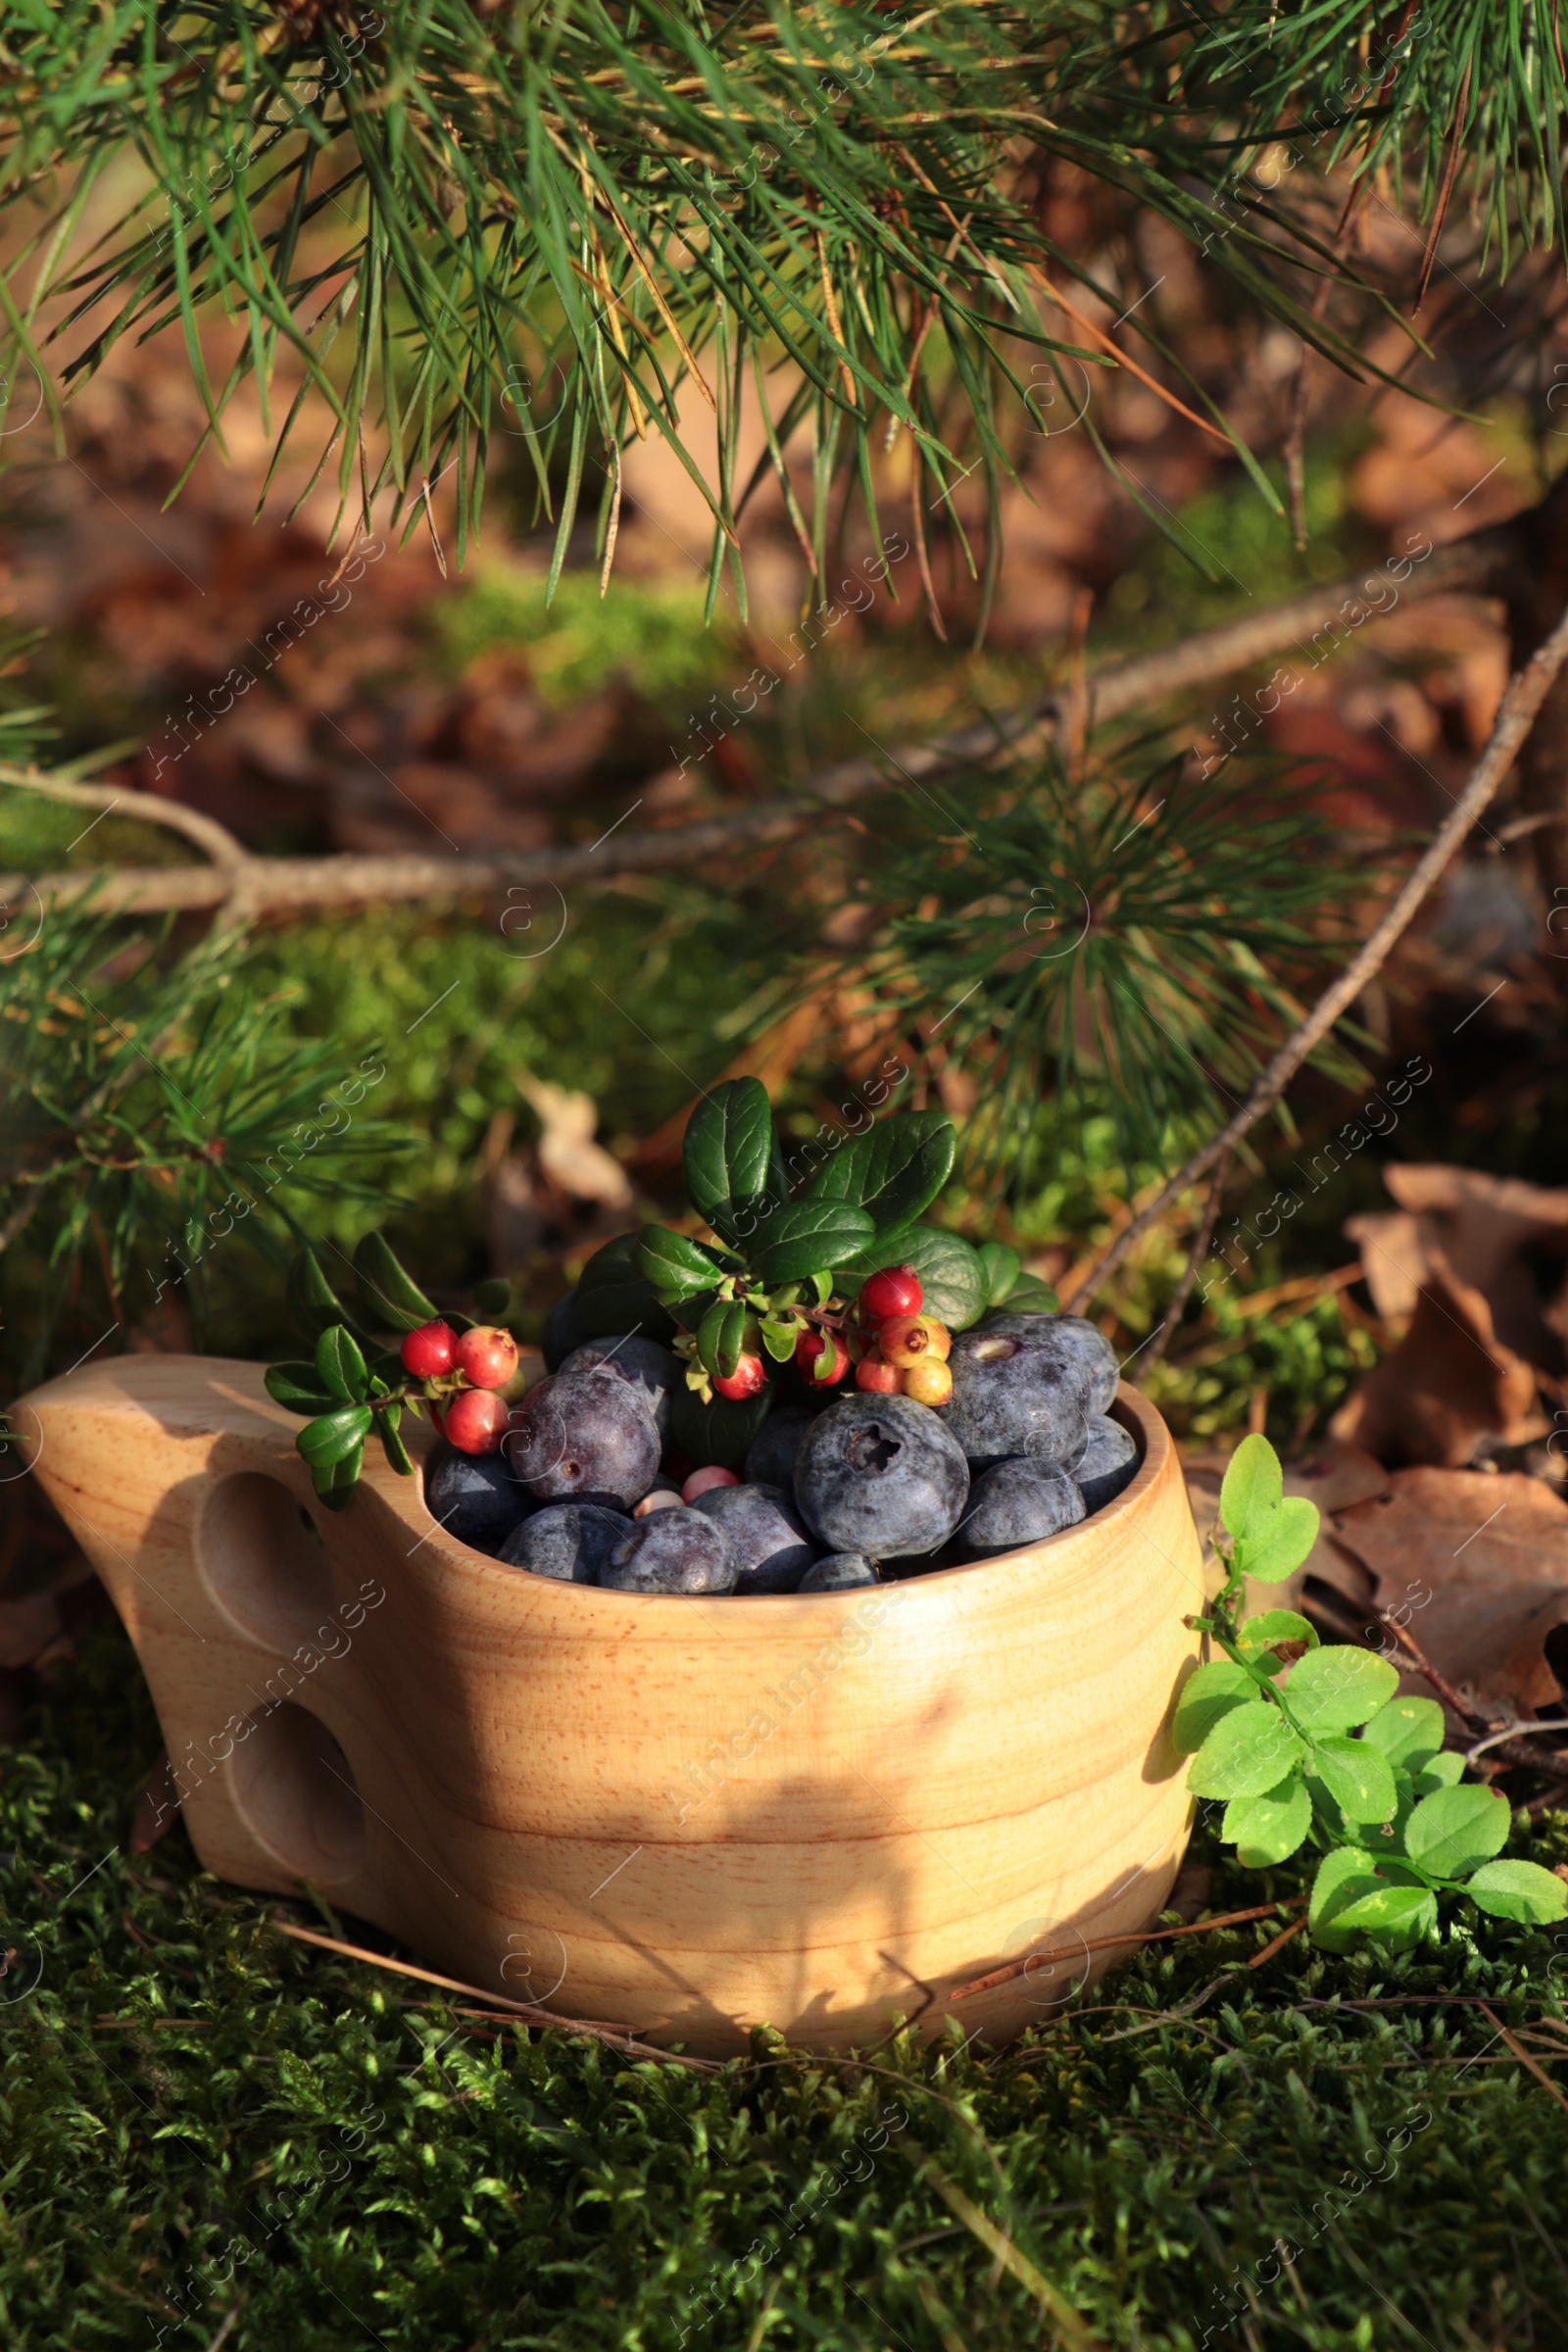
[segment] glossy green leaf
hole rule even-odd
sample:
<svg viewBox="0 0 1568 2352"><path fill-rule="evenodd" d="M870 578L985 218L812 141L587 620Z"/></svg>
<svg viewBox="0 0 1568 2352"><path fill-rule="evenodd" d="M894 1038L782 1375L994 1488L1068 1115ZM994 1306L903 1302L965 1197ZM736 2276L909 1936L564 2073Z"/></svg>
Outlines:
<svg viewBox="0 0 1568 2352"><path fill-rule="evenodd" d="M720 1273L713 1255L695 1241L661 1225L644 1225L638 1238L638 1268L662 1303L670 1307L714 1288Z"/></svg>
<svg viewBox="0 0 1568 2352"><path fill-rule="evenodd" d="M1030 1313L1053 1314L1060 1311L1060 1300L1057 1293L1038 1277L1026 1274L1020 1277L994 1311L1008 1314Z"/></svg>
<svg viewBox="0 0 1568 2352"><path fill-rule="evenodd" d="M1396 1799L1391 1814L1361 1821L1346 1813L1330 1796L1316 1806L1320 1817L1338 1841L1357 1844L1381 1862L1403 1856L1403 1831L1417 1797L1408 1773L1401 1765L1390 1764ZM1326 1786L1321 1779L1307 1783L1311 1789L1322 1790ZM1365 1749L1359 1741L1350 1742L1363 1755L1378 1751Z"/></svg>
<svg viewBox="0 0 1568 2352"><path fill-rule="evenodd" d="M399 1433L402 1407L392 1406L376 1415L375 1424L387 1461L398 1475L410 1476L414 1474L415 1465Z"/></svg>
<svg viewBox="0 0 1568 2352"><path fill-rule="evenodd" d="M1442 1749L1445 1733L1444 1709L1435 1701L1419 1696L1396 1694L1367 1720L1362 1737L1382 1749L1391 1761L1412 1768L1416 1759L1423 1763Z"/></svg>
<svg viewBox="0 0 1568 2352"><path fill-rule="evenodd" d="M739 1361L746 1323L746 1307L740 1301L717 1299L704 1316L697 1332L698 1355L710 1374L731 1378Z"/></svg>
<svg viewBox="0 0 1568 2352"><path fill-rule="evenodd" d="M714 1213L729 1202L747 1202L769 1196L778 1156L771 1110L765 1087L754 1076L721 1082L703 1098L689 1119L683 1142L683 1165L687 1196L698 1214L721 1230Z"/></svg>
<svg viewBox="0 0 1568 2352"><path fill-rule="evenodd" d="M892 1235L877 1235L873 1250L835 1261L845 1286L856 1291L868 1276L886 1265L909 1263L921 1279L925 1311L938 1317L954 1333L977 1323L986 1306L985 1279L979 1251L961 1238L929 1226L911 1225Z"/></svg>
<svg viewBox="0 0 1568 2352"><path fill-rule="evenodd" d="M792 1358L802 1326L792 1321L765 1317L760 1326L762 1344L768 1355L775 1361L784 1362Z"/></svg>
<svg viewBox="0 0 1568 2352"><path fill-rule="evenodd" d="M349 1329L363 1348L373 1347L373 1341L338 1298L313 1250L306 1249L298 1254L291 1265L286 1288L287 1300L298 1322L309 1332L313 1341L335 1323Z"/></svg>
<svg viewBox="0 0 1568 2352"><path fill-rule="evenodd" d="M1233 1797L1227 1805L1221 1828L1222 1839L1237 1846L1239 1861L1247 1868L1266 1868L1286 1859L1301 1845L1312 1824L1312 1805L1298 1769L1275 1788L1258 1794Z"/></svg>
<svg viewBox="0 0 1568 2352"><path fill-rule="evenodd" d="M1439 1790L1416 1805L1405 1828L1405 1852L1425 1871L1438 1878L1460 1879L1498 1853L1508 1838L1511 1815L1507 1799L1493 1789L1472 1784Z"/></svg>
<svg viewBox="0 0 1568 2352"><path fill-rule="evenodd" d="M1568 1884L1544 1867L1519 1858L1486 1862L1471 1878L1465 1890L1481 1909L1491 1915L1532 1925L1547 1924L1568 1916Z"/></svg>
<svg viewBox="0 0 1568 2352"><path fill-rule="evenodd" d="M1182 1687L1172 1726L1172 1737L1178 1755L1197 1753L1215 1723L1235 1708L1258 1700L1258 1684L1246 1669L1225 1658L1198 1666Z"/></svg>
<svg viewBox="0 0 1568 2352"><path fill-rule="evenodd" d="M269 1367L265 1375L265 1382L269 1395L286 1409L311 1416L331 1410L334 1400L331 1393L323 1393L322 1384L314 1362L286 1361Z"/></svg>
<svg viewBox="0 0 1568 2352"><path fill-rule="evenodd" d="M1343 1732L1367 1721L1397 1690L1397 1672L1375 1653L1343 1644L1317 1648L1296 1663L1283 1692L1292 1715L1306 1733L1315 1735Z"/></svg>
<svg viewBox="0 0 1568 2352"><path fill-rule="evenodd" d="M368 1392L368 1372L365 1357L352 1336L343 1325L333 1325L318 1338L316 1352L316 1370L320 1384L328 1396L346 1402L363 1401Z"/></svg>
<svg viewBox="0 0 1568 2352"><path fill-rule="evenodd" d="M1311 1752L1310 1769L1315 1769L1348 1821L1358 1823L1383 1823L1392 1819L1397 1798L1393 1769L1381 1750L1340 1734L1318 1739Z"/></svg>
<svg viewBox="0 0 1568 2352"><path fill-rule="evenodd" d="M808 1200L840 1200L862 1208L870 1215L876 1236L895 1233L917 1219L939 1195L955 1163L956 1140L952 1120L942 1111L921 1111L888 1118L843 1147L818 1171L804 1197Z"/></svg>
<svg viewBox="0 0 1568 2352"><path fill-rule="evenodd" d="M346 1459L359 1446L371 1428L373 1416L366 1404L347 1404L311 1422L297 1435L296 1448L313 1470L329 1467Z"/></svg>
<svg viewBox="0 0 1568 2352"><path fill-rule="evenodd" d="M1018 1283L1021 1267L1019 1253L1008 1246L993 1242L981 1245L978 1250L986 1290L988 1309L1000 1306Z"/></svg>
<svg viewBox="0 0 1568 2352"><path fill-rule="evenodd" d="M359 1292L374 1326L400 1332L410 1331L438 1318L439 1310L406 1271L380 1233L369 1233L363 1238L355 1250L354 1265Z"/></svg>
<svg viewBox="0 0 1568 2352"><path fill-rule="evenodd" d="M347 1508L362 1473L364 1448L363 1440L354 1445L346 1454L332 1462L312 1464L313 1486L318 1498L331 1510L340 1511Z"/></svg>
<svg viewBox="0 0 1568 2352"><path fill-rule="evenodd" d="M1308 1906L1309 1929L1314 1942L1331 1951L1348 1950L1355 1940L1354 1931L1344 1932L1337 1923L1353 1903L1378 1891L1385 1883L1377 1878L1369 1856L1356 1847L1336 1847L1325 1856L1315 1876Z"/></svg>
<svg viewBox="0 0 1568 2352"><path fill-rule="evenodd" d="M1188 1787L1198 1797L1231 1797L1261 1793L1278 1786L1304 1752L1302 1743L1278 1708L1260 1698L1224 1714L1208 1733L1189 1770Z"/></svg>
<svg viewBox="0 0 1568 2352"><path fill-rule="evenodd" d="M819 1270L833 1268L870 1240L873 1229L869 1213L847 1202L832 1200L806 1200L783 1207L769 1223L765 1242L751 1251L751 1262L761 1280L768 1283L803 1279Z"/></svg>

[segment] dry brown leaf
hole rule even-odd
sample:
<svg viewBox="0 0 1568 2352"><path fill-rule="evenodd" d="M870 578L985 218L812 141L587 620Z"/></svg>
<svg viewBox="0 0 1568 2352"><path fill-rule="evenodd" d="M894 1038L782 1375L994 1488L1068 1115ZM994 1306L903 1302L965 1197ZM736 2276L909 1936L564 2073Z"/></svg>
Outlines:
<svg viewBox="0 0 1568 2352"><path fill-rule="evenodd" d="M1336 1520L1336 1536L1374 1577L1378 1606L1395 1611L1432 1662L1457 1689L1473 1692L1479 1712L1491 1716L1559 1711L1568 1687L1568 1508L1543 1482L1522 1474L1492 1474L1419 1467L1395 1472L1388 1496L1351 1506ZM1407 1688L1432 1695L1423 1680L1408 1674Z"/></svg>
<svg viewBox="0 0 1568 2352"><path fill-rule="evenodd" d="M1331 1434L1395 1466L1425 1462L1457 1468L1471 1460L1482 1443L1521 1446L1544 1434L1549 1425L1537 1404L1537 1372L1497 1339L1487 1296L1459 1280L1439 1250L1428 1249L1426 1270L1409 1325L1398 1345L1364 1378L1330 1423Z"/></svg>
<svg viewBox="0 0 1568 2352"><path fill-rule="evenodd" d="M1428 1257L1439 1250L1458 1280L1486 1297L1496 1337L1508 1349L1552 1375L1564 1369L1562 1337L1548 1326L1524 1250L1534 1247L1568 1252L1568 1188L1545 1188L1470 1169L1434 1164L1392 1164L1385 1169L1385 1183L1401 1209L1415 1220L1420 1245Z"/></svg>
<svg viewBox="0 0 1568 2352"><path fill-rule="evenodd" d="M597 1107L590 1094L565 1090L520 1069L516 1074L517 1086L542 1124L536 1149L540 1165L547 1177L569 1197L619 1209L629 1206L633 1198L632 1185L619 1161L594 1140L598 1119Z"/></svg>

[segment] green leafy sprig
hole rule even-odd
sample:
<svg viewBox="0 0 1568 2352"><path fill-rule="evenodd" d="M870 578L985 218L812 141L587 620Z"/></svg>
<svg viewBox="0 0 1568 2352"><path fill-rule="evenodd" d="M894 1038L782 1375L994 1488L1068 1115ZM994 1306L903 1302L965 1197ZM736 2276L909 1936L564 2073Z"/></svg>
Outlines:
<svg viewBox="0 0 1568 2352"><path fill-rule="evenodd" d="M1282 1862L1311 1840L1321 1851L1307 1914L1314 1941L1341 1950L1364 1934L1391 1951L1416 1944L1437 1929L1439 1894L1463 1893L1493 1916L1538 1925L1568 1914L1568 1885L1536 1863L1498 1859L1511 1826L1508 1801L1490 1787L1462 1786L1463 1758L1444 1748L1445 1718L1436 1701L1397 1694L1397 1672L1376 1653L1345 1644L1324 1648L1305 1617L1282 1608L1240 1619L1246 1582L1280 1583L1302 1564L1316 1540L1320 1514L1309 1500L1284 1495L1281 1464L1265 1438L1244 1439L1226 1471L1220 1505L1230 1573L1205 1614L1187 1620L1225 1654L1198 1668L1181 1692L1173 1727L1177 1752L1193 1756L1187 1784L1199 1797L1226 1800L1221 1833L1246 1866L1263 1868Z"/></svg>
<svg viewBox="0 0 1568 2352"><path fill-rule="evenodd" d="M414 1281L378 1233L362 1240L354 1258L355 1279L369 1328L345 1308L312 1250L303 1250L290 1273L288 1298L297 1319L316 1341L313 1358L272 1364L265 1374L268 1393L289 1411L309 1417L295 1444L311 1470L317 1494L332 1510L345 1507L362 1473L366 1441L374 1432L391 1466L400 1475L412 1475L415 1468L399 1430L404 1411L430 1413L439 1428L442 1407L471 1383L460 1372L425 1380L411 1380L396 1348L385 1348L370 1331L408 1332L440 1317L459 1333L470 1328L470 1317L438 1309ZM504 1312L511 1285L484 1285L475 1301L484 1312Z"/></svg>

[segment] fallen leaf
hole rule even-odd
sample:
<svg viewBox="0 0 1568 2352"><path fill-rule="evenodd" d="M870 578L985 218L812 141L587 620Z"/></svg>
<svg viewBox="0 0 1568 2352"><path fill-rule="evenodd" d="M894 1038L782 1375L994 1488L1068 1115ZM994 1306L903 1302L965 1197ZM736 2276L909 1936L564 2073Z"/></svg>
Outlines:
<svg viewBox="0 0 1568 2352"><path fill-rule="evenodd" d="M1544 1434L1549 1424L1539 1409L1535 1369L1497 1338L1489 1301L1483 1292L1459 1279L1439 1249L1428 1249L1426 1270L1407 1330L1397 1346L1365 1376L1329 1424L1332 1436L1360 1446L1390 1465L1428 1463L1457 1468L1470 1461L1483 1442L1519 1446Z"/></svg>
<svg viewBox="0 0 1568 2352"><path fill-rule="evenodd" d="M624 1168L611 1153L593 1140L598 1122L597 1106L589 1094L563 1089L524 1070L515 1073L518 1088L542 1123L536 1151L544 1175L573 1199L596 1201L611 1209L630 1206L634 1191Z"/></svg>
<svg viewBox="0 0 1568 2352"><path fill-rule="evenodd" d="M1388 1496L1352 1505L1335 1519L1336 1540L1371 1573L1379 1606L1396 1614L1435 1666L1487 1716L1559 1711L1568 1686L1568 1508L1543 1482L1523 1474L1494 1474L1418 1467L1394 1472ZM1409 1690L1433 1694L1424 1680L1407 1671L1402 1678Z"/></svg>

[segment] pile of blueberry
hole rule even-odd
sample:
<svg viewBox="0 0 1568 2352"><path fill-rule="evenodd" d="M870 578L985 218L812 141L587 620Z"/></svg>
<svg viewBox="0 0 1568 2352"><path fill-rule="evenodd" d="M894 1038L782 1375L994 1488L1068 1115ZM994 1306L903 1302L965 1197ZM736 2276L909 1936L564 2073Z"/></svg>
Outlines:
<svg viewBox="0 0 1568 2352"><path fill-rule="evenodd" d="M457 1336L439 1319L404 1336L404 1368L421 1380L459 1368L473 1384L445 1408L450 1450L427 1479L427 1505L453 1537L508 1565L561 1581L643 1593L784 1593L837 1591L877 1582L884 1566L899 1576L989 1558L1061 1532L1107 1504L1135 1475L1137 1444L1108 1411L1118 1383L1114 1351L1092 1323L1059 1313L999 1311L956 1335L930 1313L913 1268L883 1267L864 1282L829 1383L800 1381L802 1402L774 1404L736 1470L712 1462L693 1469L670 1435L683 1368L673 1349L643 1335L606 1336L562 1348L574 1334L572 1313L557 1314L546 1344L548 1374L511 1405L498 1392L515 1389L516 1354L506 1332L481 1327ZM854 1368L854 1394L828 1395Z"/></svg>

